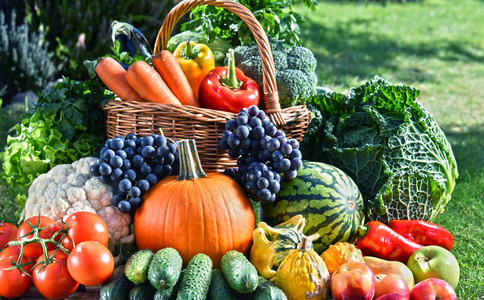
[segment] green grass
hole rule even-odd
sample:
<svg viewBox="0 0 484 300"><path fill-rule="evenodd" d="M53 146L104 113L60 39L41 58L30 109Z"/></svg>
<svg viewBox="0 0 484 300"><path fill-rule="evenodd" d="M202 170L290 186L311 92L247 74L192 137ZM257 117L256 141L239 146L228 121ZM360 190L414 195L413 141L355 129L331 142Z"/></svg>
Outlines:
<svg viewBox="0 0 484 300"><path fill-rule="evenodd" d="M470 0L426 0L413 3L389 3L382 5L376 3L334 2L320 1L314 14L301 5L296 10L307 19L302 32L303 45L311 49L318 60L317 70L319 83L339 92L346 92L351 88L369 80L376 74L395 84L400 83L413 86L422 91L419 100L431 113L444 131L453 148L460 174L450 201L445 211L433 221L452 232L455 238L455 245L452 252L459 261L461 274L460 282L456 290L459 299L484 299L484 256L482 252L484 245L484 47L483 21L484 1Z"/></svg>

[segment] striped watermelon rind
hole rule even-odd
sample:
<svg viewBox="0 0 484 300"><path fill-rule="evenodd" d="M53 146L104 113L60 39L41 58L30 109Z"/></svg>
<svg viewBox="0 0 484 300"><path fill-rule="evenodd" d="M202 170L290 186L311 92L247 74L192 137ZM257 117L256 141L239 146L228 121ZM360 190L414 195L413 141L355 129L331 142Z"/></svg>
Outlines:
<svg viewBox="0 0 484 300"><path fill-rule="evenodd" d="M359 225L363 225L365 219L364 204L362 196L357 186L351 178L338 168L324 163L304 161L302 168L298 171L296 179L281 182L281 188L274 203L260 206L260 220L272 226L282 223L294 216L300 214L307 220L303 231L305 235L319 234L320 238L313 242L315 252L320 253L336 242L354 242L357 234Z"/></svg>

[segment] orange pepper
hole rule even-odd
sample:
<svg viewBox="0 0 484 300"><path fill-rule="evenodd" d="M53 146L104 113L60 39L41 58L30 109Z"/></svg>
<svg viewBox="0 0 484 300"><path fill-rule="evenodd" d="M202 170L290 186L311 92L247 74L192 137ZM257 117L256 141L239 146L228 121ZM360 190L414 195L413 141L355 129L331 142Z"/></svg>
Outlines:
<svg viewBox="0 0 484 300"><path fill-rule="evenodd" d="M209 47L204 44L198 44L192 41L187 41L179 44L175 49L173 54L180 65L190 84L198 100L198 92L200 84L203 79L211 70L215 68L215 62L213 54Z"/></svg>

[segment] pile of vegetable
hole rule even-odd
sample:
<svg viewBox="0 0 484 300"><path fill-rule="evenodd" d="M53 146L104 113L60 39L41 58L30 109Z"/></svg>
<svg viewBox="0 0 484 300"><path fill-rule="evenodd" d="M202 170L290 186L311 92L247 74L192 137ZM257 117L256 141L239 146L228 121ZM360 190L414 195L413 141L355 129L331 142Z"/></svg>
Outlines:
<svg viewBox="0 0 484 300"><path fill-rule="evenodd" d="M450 199L457 175L457 168L449 143L435 121L417 100L418 90L407 86L394 86L378 77L345 95L317 86L315 56L284 29L269 32L282 108L306 103L312 111L311 120L303 141L290 138L269 119L260 100L262 75L258 48L247 40L228 39L226 30L213 33L186 31L171 38L168 49L152 55L150 45L137 29L125 23L113 22L114 55L110 54L88 63L93 78L85 82L74 82L66 79L42 100L31 116L18 125L19 136L10 138L8 147L2 155L6 179L29 195L18 226L7 223L0 224L0 297L20 297L33 285L45 297L54 299L69 297L80 285L101 286L100 299L309 299L422 300L432 292L440 299L457 299L454 291L459 281L459 264L451 252L454 241L452 234L432 221ZM164 136L162 131L105 138L101 133L105 124L101 110L107 100L125 102L144 101L215 109L234 113L218 140L218 151L225 151L238 165L221 172L205 172L199 157L195 139L173 140ZM217 8L197 8L204 14L222 16ZM261 1L267 5L267 12L276 11L277 4ZM243 26L239 26L239 38L243 38Z"/></svg>
<svg viewBox="0 0 484 300"><path fill-rule="evenodd" d="M0 153L0 159L2 163L2 180L6 181L10 188L9 194L17 198L18 216L23 209L28 195L28 189L36 177L59 164L69 164L83 157L92 156L104 143L105 117L101 106L114 97L112 93L104 88L98 80L90 80L79 82L64 78L45 96L39 98L38 102L33 111L28 113L14 128L15 133L8 136L6 148Z"/></svg>
<svg viewBox="0 0 484 300"><path fill-rule="evenodd" d="M323 162L338 167L350 176L357 184L365 201L366 215L373 220L380 220L387 223L394 219L420 219L432 221L442 211L450 199L458 176L457 165L450 145L443 132L431 115L417 100L419 91L412 87L403 85L392 85L385 80L377 76L373 80L353 89L346 95L334 92L326 92L307 100L313 114L301 147L305 159Z"/></svg>
<svg viewBox="0 0 484 300"><path fill-rule="evenodd" d="M18 298L25 294L32 285L45 297L51 299L63 299L74 293L80 284L87 286L96 286L106 281L112 274L114 267L114 258L107 247L108 241L108 229L105 222L95 213L84 211L80 211L71 215L62 223L58 223L51 218L39 215L25 219L19 226L4 222L0 226L2 252L0 254L0 296L8 298Z"/></svg>

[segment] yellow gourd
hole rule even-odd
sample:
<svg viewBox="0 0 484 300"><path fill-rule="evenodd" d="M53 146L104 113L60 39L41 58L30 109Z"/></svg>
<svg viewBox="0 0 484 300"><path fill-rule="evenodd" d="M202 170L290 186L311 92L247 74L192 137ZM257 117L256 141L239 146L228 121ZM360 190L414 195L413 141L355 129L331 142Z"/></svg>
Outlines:
<svg viewBox="0 0 484 300"><path fill-rule="evenodd" d="M289 300L322 300L328 297L330 286L330 275L323 260L313 249L308 247L308 238L304 236L302 241L299 245L297 249L291 251L282 262L277 270L276 274L272 280L274 284L283 290Z"/></svg>
<svg viewBox="0 0 484 300"><path fill-rule="evenodd" d="M278 267L291 250L297 249L298 245L302 240L304 235L303 230L306 220L300 215L296 215L288 220L273 227L269 226L264 222L259 222L258 227L253 232L253 244L250 253L250 262L254 265L261 276L267 279L272 278L276 273ZM312 240L316 238L315 235L309 237L308 247L312 248Z"/></svg>
<svg viewBox="0 0 484 300"><path fill-rule="evenodd" d="M355 245L347 242L338 242L333 245L330 245L328 249L324 251L321 255L321 257L324 261L326 265L330 275L341 265L347 262L354 261L364 262L364 259L361 250L355 247Z"/></svg>

